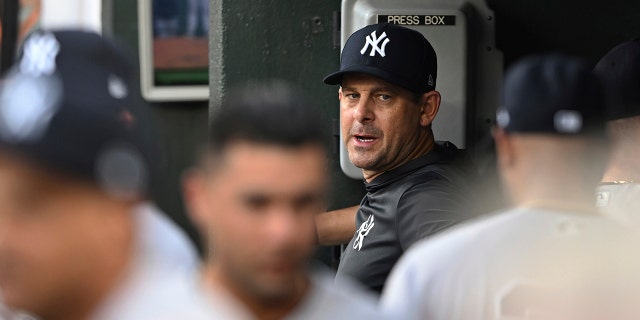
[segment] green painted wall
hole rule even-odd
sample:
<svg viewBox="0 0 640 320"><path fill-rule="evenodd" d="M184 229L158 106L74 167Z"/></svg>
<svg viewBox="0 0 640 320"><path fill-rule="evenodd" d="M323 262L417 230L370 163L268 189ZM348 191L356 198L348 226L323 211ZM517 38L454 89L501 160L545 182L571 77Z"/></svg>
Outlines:
<svg viewBox="0 0 640 320"><path fill-rule="evenodd" d="M157 204L172 218L180 225L186 229L192 238L196 239L196 232L186 215L182 201L180 186L180 176L183 170L193 163L196 147L206 141L208 114L208 101L201 102L155 103L151 105L157 127L159 144L163 154L159 161L163 169L163 173L152 187L152 195ZM127 0L112 0L113 9L111 13L113 21L111 26L114 37L122 42L130 48L132 57L137 59L138 53L137 1Z"/></svg>
<svg viewBox="0 0 640 320"><path fill-rule="evenodd" d="M321 0L299 1L293 0L263 1L213 0L211 8L221 8L222 16L221 22L224 33L212 36L221 36L222 50L222 75L210 75L220 82L222 91L238 83L249 80L277 78L286 80L299 85L312 101L324 110L327 119L338 119L337 87L324 85L322 81L325 75L337 69L339 65L339 49L333 46L333 13L340 10L340 0ZM346 178L340 171L337 154L334 153L332 166L333 178L331 208L337 208L360 203L364 191L362 182ZM211 50L210 60L220 60L220 50ZM333 121L328 121L326 126L333 130Z"/></svg>

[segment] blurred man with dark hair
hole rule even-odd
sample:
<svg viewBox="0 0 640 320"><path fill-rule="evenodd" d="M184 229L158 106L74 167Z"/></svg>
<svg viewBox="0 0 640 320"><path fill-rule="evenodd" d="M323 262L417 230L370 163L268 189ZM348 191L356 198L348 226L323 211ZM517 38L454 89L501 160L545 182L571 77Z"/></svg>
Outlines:
<svg viewBox="0 0 640 320"><path fill-rule="evenodd" d="M640 85L640 38L619 45L606 54L597 64L594 71L601 79L605 87L607 114L607 127L611 144L611 156L597 193L597 205L602 211L629 226L640 227Z"/></svg>
<svg viewBox="0 0 640 320"><path fill-rule="evenodd" d="M279 81L263 85L249 85L231 93L215 113L210 124L210 143L200 165L185 178L185 197L193 217L208 240L208 260L203 275L205 285L212 291L230 296L243 305L253 317L261 319L364 319L378 317L371 302L355 289L346 284L338 288L333 288L331 276L310 275L309 264L315 241L315 218L325 207L328 176L325 125L317 111L295 90Z"/></svg>
<svg viewBox="0 0 640 320"><path fill-rule="evenodd" d="M526 58L507 71L503 93L503 104L497 114L497 127L494 132L500 173L514 207L498 214L457 226L430 240L419 243L404 256L393 271L383 293L382 303L385 309L405 312L408 319L585 319L638 319L637 306L640 260L634 257L638 242L618 224L597 214L592 202L594 189L601 175L605 160L603 106L601 85L582 61L562 55L544 55Z"/></svg>
<svg viewBox="0 0 640 320"><path fill-rule="evenodd" d="M155 213L141 207L147 199L154 158L145 137L152 134L145 108L137 98L132 65L117 46L94 33L79 31L40 31L34 33L24 42L21 58L5 79L0 91L0 291L4 303L11 309L25 311L45 320L104 319L209 319L212 314L205 299L199 294L194 281L184 271L195 266L171 262L163 248L152 245L158 226L171 227Z"/></svg>

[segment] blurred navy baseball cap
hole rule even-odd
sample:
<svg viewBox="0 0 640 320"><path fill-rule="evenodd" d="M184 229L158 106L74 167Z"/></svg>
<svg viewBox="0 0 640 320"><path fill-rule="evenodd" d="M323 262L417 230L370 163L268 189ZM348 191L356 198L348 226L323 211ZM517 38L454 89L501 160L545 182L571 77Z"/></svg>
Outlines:
<svg viewBox="0 0 640 320"><path fill-rule="evenodd" d="M347 41L342 52L340 70L331 74L324 78L324 83L332 85L341 84L343 76L348 73L362 73L374 76L390 83L404 88L416 93L422 93L435 90L437 73L437 58L434 49L425 37L420 33L411 29L393 24L382 23L367 26L353 33Z"/></svg>
<svg viewBox="0 0 640 320"><path fill-rule="evenodd" d="M552 134L561 135L604 134L604 110L602 86L597 78L591 71L587 64L577 58L559 54L548 54L528 57L518 62L507 71L502 93L502 105L497 111L497 125L508 132Z"/></svg>
<svg viewBox="0 0 640 320"><path fill-rule="evenodd" d="M594 72L601 80L605 90L606 115L608 120L613 120L636 116L640 115L640 39L636 39L618 45L601 58L595 67Z"/></svg>
<svg viewBox="0 0 640 320"><path fill-rule="evenodd" d="M23 42L19 59L7 74L0 88L0 149L21 154L50 169L90 180L111 194L119 197L132 198L146 195L151 173L153 150L149 142L153 134L147 107L135 88L134 66L117 45L93 32L67 30L49 31L40 30L33 33Z"/></svg>

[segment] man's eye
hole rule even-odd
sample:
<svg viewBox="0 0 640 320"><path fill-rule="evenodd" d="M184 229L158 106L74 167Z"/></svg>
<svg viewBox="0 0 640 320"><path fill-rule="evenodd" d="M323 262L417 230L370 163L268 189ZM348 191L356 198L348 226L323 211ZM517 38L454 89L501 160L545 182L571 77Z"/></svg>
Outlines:
<svg viewBox="0 0 640 320"><path fill-rule="evenodd" d="M244 197L243 201L247 207L252 208L250 209L258 210L263 208L267 206L270 200L266 197L257 195L250 195Z"/></svg>
<svg viewBox="0 0 640 320"><path fill-rule="evenodd" d="M345 96L350 99L357 99L359 98L359 94L353 93L348 93L350 94L346 94Z"/></svg>
<svg viewBox="0 0 640 320"><path fill-rule="evenodd" d="M41 215L44 211L42 210L44 205L45 200L44 197L37 193L23 190L19 190L19 191L13 194L10 202L13 208L15 213L19 213L23 218L31 217L35 217Z"/></svg>
<svg viewBox="0 0 640 320"><path fill-rule="evenodd" d="M321 210L317 208L319 208L324 204L323 200L324 198L322 195L310 193L299 197L293 201L293 205L296 209L298 211L308 210L312 211L316 210L317 211Z"/></svg>
<svg viewBox="0 0 640 320"><path fill-rule="evenodd" d="M380 96L379 94L379 99L383 101L387 101L391 99L392 97L390 95L382 94Z"/></svg>

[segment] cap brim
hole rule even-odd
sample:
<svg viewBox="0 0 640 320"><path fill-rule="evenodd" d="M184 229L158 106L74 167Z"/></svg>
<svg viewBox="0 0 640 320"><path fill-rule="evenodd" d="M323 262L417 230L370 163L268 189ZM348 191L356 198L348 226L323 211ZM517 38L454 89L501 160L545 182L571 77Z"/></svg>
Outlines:
<svg viewBox="0 0 640 320"><path fill-rule="evenodd" d="M392 84L402 87L410 91L415 92L425 92L430 89L424 90L424 88L416 88L410 85L411 81L404 81L399 77L392 74L386 71L380 69L376 67L368 66L364 66L355 66L347 68L330 74L324 78L323 83L330 85L341 85L342 83L343 76L348 73L358 73L370 75L381 79Z"/></svg>
<svg viewBox="0 0 640 320"><path fill-rule="evenodd" d="M342 83L342 79L345 74L350 73L361 73L371 75L377 77L394 84L395 81L392 81L393 77L389 73L382 70L378 68L370 66L352 66L336 72L330 74L324 78L324 83L331 85L338 85Z"/></svg>
<svg viewBox="0 0 640 320"><path fill-rule="evenodd" d="M341 84L342 80L342 76L346 73L343 71L337 71L339 72L335 72L328 75L323 79L323 82L328 85L336 85Z"/></svg>

